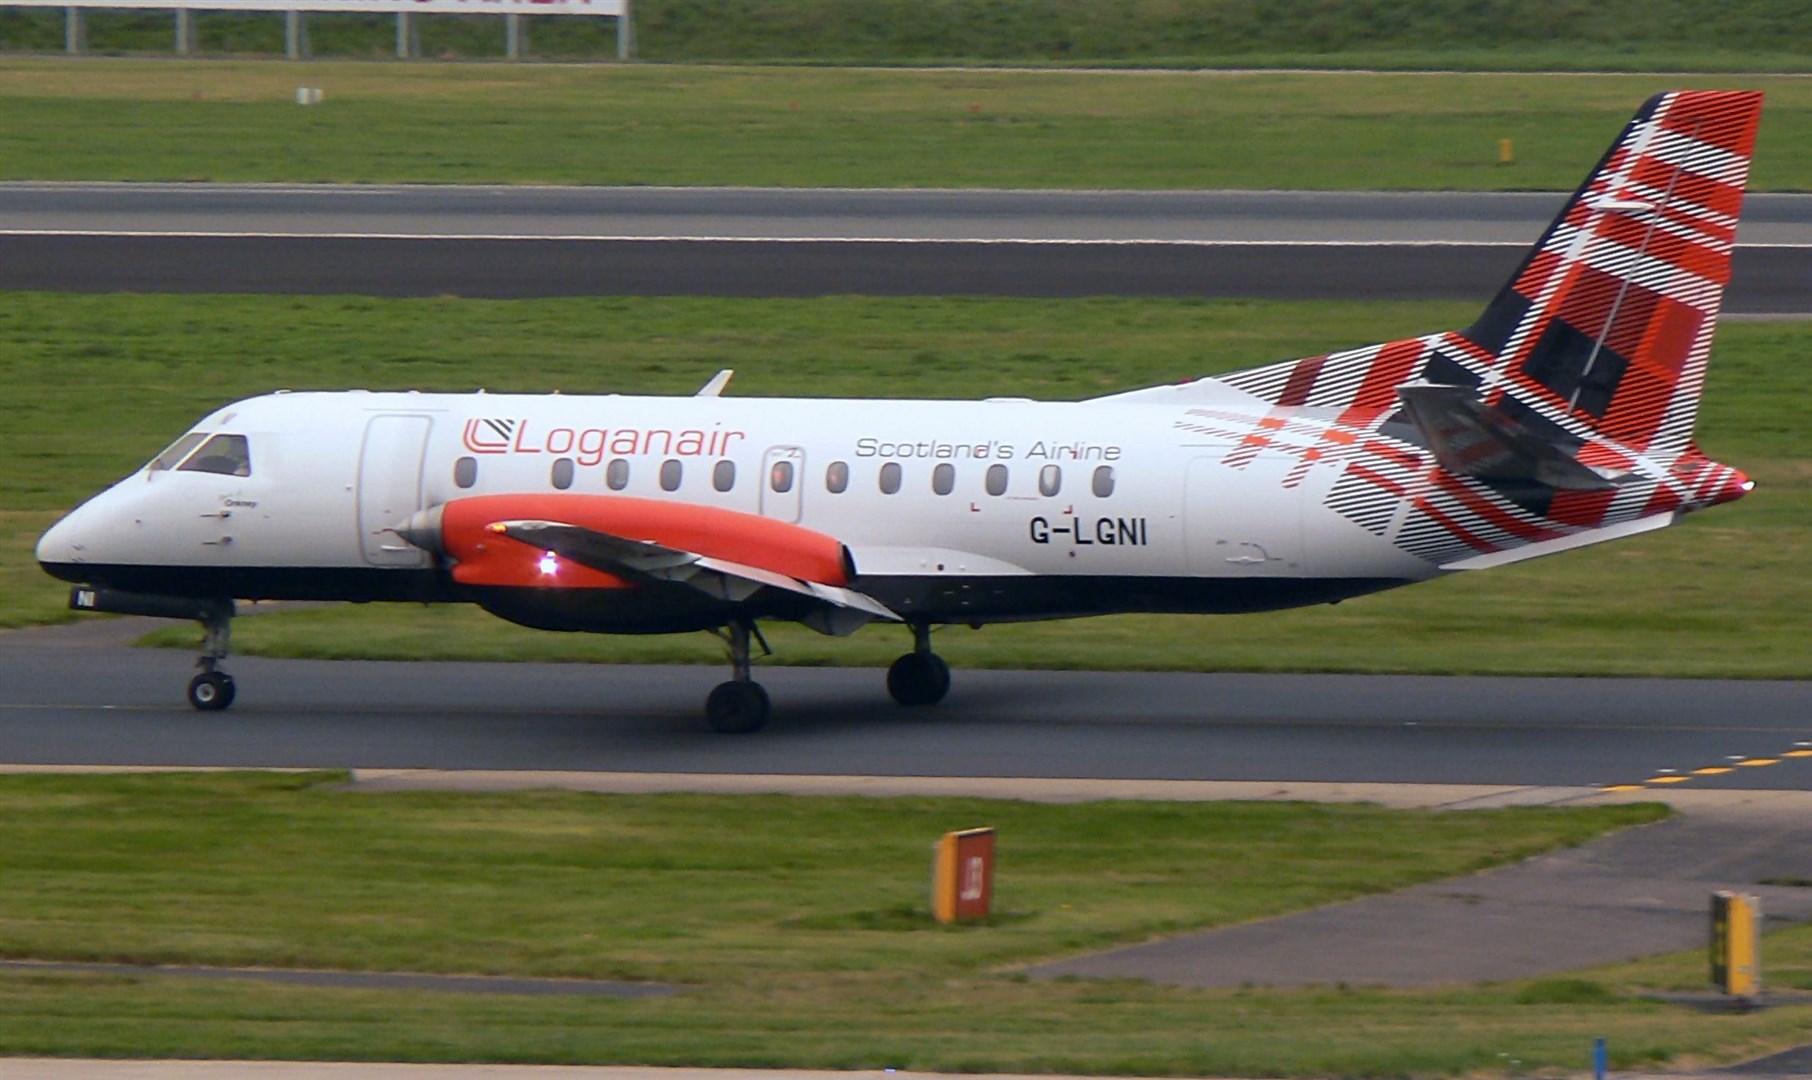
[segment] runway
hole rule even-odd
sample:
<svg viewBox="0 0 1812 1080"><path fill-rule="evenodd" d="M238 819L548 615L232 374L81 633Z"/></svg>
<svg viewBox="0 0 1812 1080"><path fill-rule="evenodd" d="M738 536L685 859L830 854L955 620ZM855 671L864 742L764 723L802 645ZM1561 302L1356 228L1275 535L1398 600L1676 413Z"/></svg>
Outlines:
<svg viewBox="0 0 1812 1080"><path fill-rule="evenodd" d="M887 698L879 670L767 667L757 671L775 701L775 719L754 737L724 737L708 731L700 715L703 697L725 673L713 667L287 661L234 657L239 702L227 713L197 714L181 698L191 659L183 653L83 644L79 627L0 634L0 763L552 770L677 773L1015 777L1592 786L1683 775L1693 789L1812 789L1812 732L1812 682L1464 678L1303 675L958 671L950 700L934 709L902 710Z"/></svg>
<svg viewBox="0 0 1812 1080"><path fill-rule="evenodd" d="M1564 199L1553 193L1056 192L374 187L236 185L0 184L0 290L250 292L423 296L691 295L801 297L832 294L919 295L1251 297L1283 299L1486 298L1501 285ZM1764 195L1749 199L1727 310L1752 313L1801 312L1812 294L1812 196Z"/></svg>

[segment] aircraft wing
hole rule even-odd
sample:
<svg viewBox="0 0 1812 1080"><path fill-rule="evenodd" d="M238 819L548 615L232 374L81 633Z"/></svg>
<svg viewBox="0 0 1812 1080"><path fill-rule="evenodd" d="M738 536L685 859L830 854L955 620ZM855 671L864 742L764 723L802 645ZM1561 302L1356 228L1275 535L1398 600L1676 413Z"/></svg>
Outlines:
<svg viewBox="0 0 1812 1080"><path fill-rule="evenodd" d="M541 493L468 496L416 513L396 531L410 543L447 560L455 582L480 587L580 590L607 589L690 590L729 604L743 604L767 588L810 601L788 605L791 617L822 633L842 636L873 620L904 621L886 605L853 587L856 576L854 556L838 539L794 524L730 509L612 495Z"/></svg>
<svg viewBox="0 0 1812 1080"><path fill-rule="evenodd" d="M723 558L716 558L647 540L631 539L580 525L544 520L511 520L492 523L493 532L598 571L643 584L672 583L694 588L716 599L740 603L766 586L799 594L858 617L807 621L807 625L835 634L848 633L870 620L903 621L899 615L878 601L854 589L805 579Z"/></svg>

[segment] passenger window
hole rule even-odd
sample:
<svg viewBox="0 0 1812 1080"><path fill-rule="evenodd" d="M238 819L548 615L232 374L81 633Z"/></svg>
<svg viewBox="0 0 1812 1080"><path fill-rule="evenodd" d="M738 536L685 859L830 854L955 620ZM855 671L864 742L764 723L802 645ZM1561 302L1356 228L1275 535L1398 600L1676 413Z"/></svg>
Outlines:
<svg viewBox="0 0 1812 1080"><path fill-rule="evenodd" d="M1006 492L1008 485L1009 471L1006 465L997 463L990 466L986 472L985 485L987 493L992 496L1000 496Z"/></svg>
<svg viewBox="0 0 1812 1080"><path fill-rule="evenodd" d="M717 462L713 470L713 486L717 492L728 492L733 488L735 481L735 465L733 461L726 459Z"/></svg>
<svg viewBox="0 0 1812 1080"><path fill-rule="evenodd" d="M683 463L677 459L668 459L662 463L659 473L660 484L664 491L677 491L680 486L683 474Z"/></svg>
<svg viewBox="0 0 1812 1080"><path fill-rule="evenodd" d="M151 461L147 469L154 472L173 468L207 437L205 433L193 432L182 436Z"/></svg>
<svg viewBox="0 0 1812 1080"><path fill-rule="evenodd" d="M630 474L630 464L625 458L616 458L611 460L606 468L606 483L609 489L615 491L621 491L628 485Z"/></svg>
<svg viewBox="0 0 1812 1080"><path fill-rule="evenodd" d="M770 485L772 490L777 493L785 493L790 491L793 485L795 477L794 465L791 461L781 460L773 464L770 475Z"/></svg>
<svg viewBox="0 0 1812 1080"><path fill-rule="evenodd" d="M560 490L569 489L572 485L574 477L574 463L572 459L563 457L555 460L551 468L550 479L553 487Z"/></svg>
<svg viewBox="0 0 1812 1080"><path fill-rule="evenodd" d="M1062 483L1061 468L1054 464L1044 466L1040 471L1039 478L1039 489L1041 494L1047 497L1055 496L1060 492Z"/></svg>
<svg viewBox="0 0 1812 1080"><path fill-rule="evenodd" d="M954 466L949 463L940 463L934 468L932 476L932 484L934 492L939 495L949 495L953 489L955 473Z"/></svg>
<svg viewBox="0 0 1812 1080"><path fill-rule="evenodd" d="M900 489L902 481L902 468L900 464L895 462L889 462L882 466L879 473L879 488L882 493L891 495L897 493Z"/></svg>
<svg viewBox="0 0 1812 1080"><path fill-rule="evenodd" d="M478 471L478 463L475 457L469 456L462 456L456 460L453 475L456 486L462 489L472 488L476 482Z"/></svg>
<svg viewBox="0 0 1812 1080"><path fill-rule="evenodd" d="M1115 486L1114 470L1112 466L1103 465L1096 468L1092 478L1092 491L1095 496L1101 498L1107 498L1113 494Z"/></svg>
<svg viewBox="0 0 1812 1080"><path fill-rule="evenodd" d="M829 464L826 473L826 488L831 493L842 493L846 491L849 483L849 467L846 462L836 461Z"/></svg>
<svg viewBox="0 0 1812 1080"><path fill-rule="evenodd" d="M179 471L192 471L244 477L249 475L251 470L248 444L245 436L221 434L211 438L179 467Z"/></svg>

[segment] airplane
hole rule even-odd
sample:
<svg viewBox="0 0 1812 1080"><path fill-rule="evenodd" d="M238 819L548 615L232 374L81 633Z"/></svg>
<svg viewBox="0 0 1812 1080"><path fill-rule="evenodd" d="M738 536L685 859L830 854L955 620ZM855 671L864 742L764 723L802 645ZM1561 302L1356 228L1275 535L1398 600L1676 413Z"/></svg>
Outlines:
<svg viewBox="0 0 1812 1080"><path fill-rule="evenodd" d="M727 642L732 676L709 694L705 718L721 733L754 732L770 717L771 701L750 670L760 620L790 620L836 636L874 622L903 624L914 644L887 672L887 690L903 706L928 706L946 697L952 676L931 645L932 628L1129 612L1234 613L1319 604L1646 533L1752 490L1747 476L1702 454L1692 435L1762 105L1760 93L1670 91L1645 103L1472 326L1077 402L726 398L727 370L690 397L281 391L221 406L136 472L73 510L42 536L35 555L46 572L73 583L72 608L199 620L206 636L187 698L197 710L228 708L236 685L223 669L236 599L465 602L529 628L606 633L716 632Z"/></svg>

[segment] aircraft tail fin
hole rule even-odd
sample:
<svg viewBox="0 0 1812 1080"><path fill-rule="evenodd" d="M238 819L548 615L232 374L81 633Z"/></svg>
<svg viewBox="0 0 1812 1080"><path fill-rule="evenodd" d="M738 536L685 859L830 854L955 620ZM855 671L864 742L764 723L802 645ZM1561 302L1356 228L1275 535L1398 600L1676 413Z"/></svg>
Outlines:
<svg viewBox="0 0 1812 1080"><path fill-rule="evenodd" d="M1370 409L1395 407L1398 386L1417 383L1473 388L1486 406L1540 418L1578 439L1600 434L1635 452L1683 452L1690 442L1713 331L1720 311L1761 108L1761 93L1737 91L1676 91L1657 95L1643 105L1478 319L1465 330L1376 345L1219 376L1219 380L1278 405Z"/></svg>
<svg viewBox="0 0 1812 1080"><path fill-rule="evenodd" d="M1678 452L1689 445L1710 348L1726 284L1761 109L1761 93L1680 91L1658 95L1647 101L1486 310L1461 336L1496 360L1482 375L1557 418L1581 421L1636 452Z"/></svg>
<svg viewBox="0 0 1812 1080"><path fill-rule="evenodd" d="M1453 505L1442 511L1433 496L1412 498L1411 517L1427 512L1432 540L1413 549L1445 566L1455 554L1521 547L1583 531L1609 536L1612 525L1735 499L1750 487L1740 471L1706 460L1692 438L1715 324L1720 313L1761 109L1761 93L1737 91L1675 91L1657 95L1642 106L1477 320L1467 328L1235 372L1213 380L1284 409L1332 410L1338 427L1394 435L1427 451L1439 469L1431 481ZM1423 484L1410 471L1394 482L1403 494ZM1455 524L1464 518L1489 523L1470 530ZM1355 480L1355 505L1371 497Z"/></svg>

